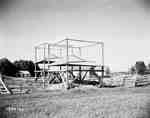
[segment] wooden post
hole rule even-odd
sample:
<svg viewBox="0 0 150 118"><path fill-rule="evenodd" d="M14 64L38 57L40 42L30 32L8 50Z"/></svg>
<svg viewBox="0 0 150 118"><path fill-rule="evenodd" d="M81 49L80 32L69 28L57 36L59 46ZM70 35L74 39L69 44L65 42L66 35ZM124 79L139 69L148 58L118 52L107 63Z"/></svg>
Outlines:
<svg viewBox="0 0 150 118"><path fill-rule="evenodd" d="M48 64L50 64L50 44L48 44L48 58L49 60L48 59Z"/></svg>
<svg viewBox="0 0 150 118"><path fill-rule="evenodd" d="M102 55L102 64L101 70L102 72L101 77L100 80L101 78L100 82L100 86L103 87L103 83L104 73L104 43L101 44L102 48L102 53L101 51Z"/></svg>
<svg viewBox="0 0 150 118"><path fill-rule="evenodd" d="M62 57L62 48L60 46L60 57Z"/></svg>
<svg viewBox="0 0 150 118"><path fill-rule="evenodd" d="M69 57L68 58L69 54L69 51L68 53L69 49L67 48L69 48L68 39L66 39L66 80L65 85L67 90L69 87L69 75L68 71L69 71L68 65Z"/></svg>
<svg viewBox="0 0 150 118"><path fill-rule="evenodd" d="M44 62L43 75L43 88L45 88L45 60L46 62L45 53L45 46L44 49Z"/></svg>
<svg viewBox="0 0 150 118"><path fill-rule="evenodd" d="M77 48L79 49L79 55L81 58L82 53L81 55L81 47Z"/></svg>
<svg viewBox="0 0 150 118"><path fill-rule="evenodd" d="M81 84L82 76L81 65L80 67L79 65L79 80Z"/></svg>
<svg viewBox="0 0 150 118"><path fill-rule="evenodd" d="M35 47L34 51L35 49L35 64L34 62L35 70L34 69L35 76L35 80L37 80L37 72L36 74L37 69L36 65L37 61L37 47Z"/></svg>
<svg viewBox="0 0 150 118"><path fill-rule="evenodd" d="M74 55L74 49L75 48L71 47L71 55Z"/></svg>
<svg viewBox="0 0 150 118"><path fill-rule="evenodd" d="M50 60L51 62L50 57L50 44L48 44L48 77L50 77L50 72L49 74L50 66Z"/></svg>
<svg viewBox="0 0 150 118"><path fill-rule="evenodd" d="M101 78L99 78L100 80L99 79L100 85L100 87L103 87L103 83L104 73L104 66L101 67L101 71L102 75L101 73Z"/></svg>

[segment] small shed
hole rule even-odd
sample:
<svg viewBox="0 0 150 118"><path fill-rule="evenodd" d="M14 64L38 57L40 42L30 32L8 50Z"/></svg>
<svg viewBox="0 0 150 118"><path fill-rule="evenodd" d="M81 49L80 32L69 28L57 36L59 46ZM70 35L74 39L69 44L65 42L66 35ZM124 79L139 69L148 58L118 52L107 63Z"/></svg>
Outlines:
<svg viewBox="0 0 150 118"><path fill-rule="evenodd" d="M31 75L29 71L25 70L20 70L22 71L18 71L20 72L18 73L20 77L31 77Z"/></svg>

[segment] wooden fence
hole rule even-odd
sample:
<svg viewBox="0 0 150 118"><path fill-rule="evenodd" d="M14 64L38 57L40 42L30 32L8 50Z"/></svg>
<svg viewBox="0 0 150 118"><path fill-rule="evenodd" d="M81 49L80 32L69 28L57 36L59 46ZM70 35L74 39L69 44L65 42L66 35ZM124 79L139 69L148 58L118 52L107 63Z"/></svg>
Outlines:
<svg viewBox="0 0 150 118"><path fill-rule="evenodd" d="M150 85L150 74L141 76L139 75L137 76L135 86L139 86Z"/></svg>
<svg viewBox="0 0 150 118"><path fill-rule="evenodd" d="M120 76L116 76L109 78L105 78L104 81L104 85L107 86L119 86L130 87L141 86L150 85L150 75L118 75Z"/></svg>
<svg viewBox="0 0 150 118"><path fill-rule="evenodd" d="M35 82L34 78L20 78L5 76L0 75L0 94L8 94L6 93L10 94L23 93L27 93L33 90L38 88L42 88L43 86L43 80L41 79L37 79L39 80Z"/></svg>
<svg viewBox="0 0 150 118"><path fill-rule="evenodd" d="M19 78L6 76L2 76L0 73L0 94L10 94L21 93L25 93L32 92L34 90L41 89L45 86L52 88L54 88L54 85L49 85L48 82L45 81L43 82L43 80L42 78L35 81L34 78ZM150 74L148 75L124 75L116 76L109 78L104 78L103 81L104 85L107 86L113 86L132 87L139 86L150 85ZM61 88L59 87L63 85L58 85L57 88ZM44 83L45 82L45 84L42 84Z"/></svg>

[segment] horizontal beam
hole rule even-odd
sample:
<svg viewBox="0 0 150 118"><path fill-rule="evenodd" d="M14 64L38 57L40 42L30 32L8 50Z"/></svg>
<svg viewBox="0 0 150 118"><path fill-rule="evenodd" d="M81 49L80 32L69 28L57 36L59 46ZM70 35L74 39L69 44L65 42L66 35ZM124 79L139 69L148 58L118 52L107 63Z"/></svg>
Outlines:
<svg viewBox="0 0 150 118"><path fill-rule="evenodd" d="M78 70L80 69L72 70L69 69L68 71L74 71L72 72L77 71L75 72L82 71L94 71L89 69L84 69ZM46 70L44 71L51 72L66 72L68 70ZM102 72L104 70L93 70L96 72ZM34 71L37 72L44 72L42 71Z"/></svg>
<svg viewBox="0 0 150 118"><path fill-rule="evenodd" d="M63 42L67 43L65 41L67 40L64 39L59 41L58 41L55 43L53 44L58 44Z"/></svg>
<svg viewBox="0 0 150 118"><path fill-rule="evenodd" d="M67 39L65 40L75 41L88 43L89 43L102 44L103 44L103 42L97 41L88 41L75 39Z"/></svg>
<svg viewBox="0 0 150 118"><path fill-rule="evenodd" d="M51 47L55 47L66 48L66 45L54 44L47 43L47 45L49 45ZM37 46L34 48L41 49L45 49L43 48L48 49L48 47L41 47L42 44ZM74 46L70 45L67 47L72 48L81 48L78 46ZM45 45L46 45L46 43L42 43Z"/></svg>
<svg viewBox="0 0 150 118"><path fill-rule="evenodd" d="M42 43L34 47L38 47L37 48L41 46L44 46L50 44L48 42Z"/></svg>
<svg viewBox="0 0 150 118"><path fill-rule="evenodd" d="M88 45L82 46L79 47L81 48L92 47L100 44L94 44L96 43L92 44L94 43Z"/></svg>
<svg viewBox="0 0 150 118"><path fill-rule="evenodd" d="M89 47L89 46L93 46L95 44L96 45L96 44L101 44L101 45L104 45L104 43L99 41L85 41L85 40L78 40L78 39L64 39L64 40L59 41L55 43L48 43L49 42L41 43L41 44L39 44L39 45L35 46L36 48L41 49L45 47L41 47L41 46L49 45L54 47L62 47L65 48L67 45L66 44L57 44L62 42L66 40L70 40L70 41L77 41L77 42L92 43L91 45L85 45L85 46L72 46L72 45L69 45L69 48L82 48L82 47ZM46 47L45 48L46 48Z"/></svg>

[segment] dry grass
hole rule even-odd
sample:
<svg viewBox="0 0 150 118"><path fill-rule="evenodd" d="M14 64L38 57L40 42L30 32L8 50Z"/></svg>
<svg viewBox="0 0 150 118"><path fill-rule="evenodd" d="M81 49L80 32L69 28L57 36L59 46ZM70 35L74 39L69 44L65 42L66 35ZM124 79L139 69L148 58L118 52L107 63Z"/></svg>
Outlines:
<svg viewBox="0 0 150 118"><path fill-rule="evenodd" d="M0 96L0 118L149 118L150 116L149 112L150 110L150 94L149 96L150 87L138 88L103 88L83 87L79 87L81 88L77 88L67 91L46 91L34 92L33 94L15 95L10 96L6 95Z"/></svg>

